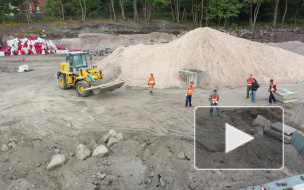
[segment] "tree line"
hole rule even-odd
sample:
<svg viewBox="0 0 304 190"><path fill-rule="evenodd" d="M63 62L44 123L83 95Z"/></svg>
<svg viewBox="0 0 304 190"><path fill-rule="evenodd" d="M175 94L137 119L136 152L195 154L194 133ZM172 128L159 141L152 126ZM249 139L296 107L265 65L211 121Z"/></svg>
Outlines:
<svg viewBox="0 0 304 190"><path fill-rule="evenodd" d="M42 9L43 15L54 17L59 17L64 21L66 16L80 18L84 23L87 18L107 18L115 20L132 20L137 23L139 19L149 21L154 18L161 19L169 19L177 23L188 21L192 21L195 25L202 26L222 26L226 27L233 23L237 23L248 24L253 29L257 22L270 23L274 26L280 25L284 26L286 22L297 24L297 23L304 24L304 0L47 0L46 4ZM17 7L21 10L27 10L30 4L37 4L39 0L0 0L1 12L1 16L4 20L5 15L13 10L8 9L11 6ZM22 11L25 15L26 21L31 23L31 13Z"/></svg>

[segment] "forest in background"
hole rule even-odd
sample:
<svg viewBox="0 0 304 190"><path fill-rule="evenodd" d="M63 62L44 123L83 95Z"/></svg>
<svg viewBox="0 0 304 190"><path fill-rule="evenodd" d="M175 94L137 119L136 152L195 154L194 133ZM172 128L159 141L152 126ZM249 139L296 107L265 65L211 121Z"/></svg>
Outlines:
<svg viewBox="0 0 304 190"><path fill-rule="evenodd" d="M88 18L97 19L107 19L137 22L140 20L147 21L155 19L169 20L178 23L191 22L197 26L218 26L229 27L233 25L247 26L253 29L256 25L289 26L304 25L304 0L46 0L46 4L40 8L40 13L35 13L30 12L30 5L38 6L38 0L0 0L1 16L2 23L9 22L34 22L40 20L47 22L56 19L64 20L69 19L77 19L84 23Z"/></svg>

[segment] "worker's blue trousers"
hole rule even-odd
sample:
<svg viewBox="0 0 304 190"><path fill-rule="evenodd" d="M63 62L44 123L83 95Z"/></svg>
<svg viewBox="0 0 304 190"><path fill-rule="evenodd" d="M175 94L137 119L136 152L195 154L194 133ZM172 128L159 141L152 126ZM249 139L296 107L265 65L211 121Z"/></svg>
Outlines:
<svg viewBox="0 0 304 190"><path fill-rule="evenodd" d="M186 100L185 106L188 106L188 102L190 107L191 106L192 106L191 102L192 96L193 95L187 95Z"/></svg>
<svg viewBox="0 0 304 190"><path fill-rule="evenodd" d="M211 104L210 111L210 116L214 115L213 114L213 107L216 107L217 111L217 116L221 115L220 114L219 107L218 109L218 105L216 102L215 104Z"/></svg>
<svg viewBox="0 0 304 190"><path fill-rule="evenodd" d="M270 105L272 103L272 99L275 104L276 100L273 93L270 93L269 100Z"/></svg>

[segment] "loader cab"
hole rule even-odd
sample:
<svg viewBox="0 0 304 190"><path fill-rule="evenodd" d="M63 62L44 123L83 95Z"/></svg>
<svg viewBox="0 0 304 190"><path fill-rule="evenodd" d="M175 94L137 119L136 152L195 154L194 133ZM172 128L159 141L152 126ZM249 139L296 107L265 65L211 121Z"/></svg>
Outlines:
<svg viewBox="0 0 304 190"><path fill-rule="evenodd" d="M69 72L73 72L75 75L79 75L79 73L78 69L82 69L83 70L88 71L88 65L85 52L79 51L75 51L77 52L69 52L67 57L67 61L69 64Z"/></svg>

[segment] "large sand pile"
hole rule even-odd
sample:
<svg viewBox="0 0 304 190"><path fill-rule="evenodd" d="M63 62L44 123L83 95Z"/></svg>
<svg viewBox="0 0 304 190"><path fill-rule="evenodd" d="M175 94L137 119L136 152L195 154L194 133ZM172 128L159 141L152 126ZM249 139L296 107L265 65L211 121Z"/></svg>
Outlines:
<svg viewBox="0 0 304 190"><path fill-rule="evenodd" d="M208 87L223 87L228 86L233 87L246 85L246 79L251 72L261 84L268 83L271 77L278 83L290 83L304 80L304 70L302 66L304 62L304 57L300 55L278 48L255 42L239 38L208 28L199 28L189 32L180 38L166 44L146 45L141 44L125 48L119 46L113 53L103 60L97 63L98 68L103 70L105 77L114 76L127 80L126 84L132 86L146 86L150 73L154 74L156 78L156 87L160 88L179 87L183 87L187 85L183 82L179 76L179 70L184 69L192 69L206 71L206 82L201 86Z"/></svg>

